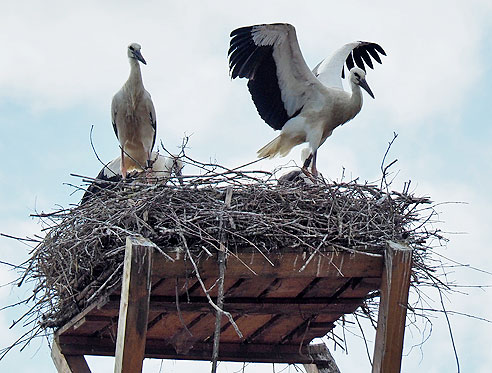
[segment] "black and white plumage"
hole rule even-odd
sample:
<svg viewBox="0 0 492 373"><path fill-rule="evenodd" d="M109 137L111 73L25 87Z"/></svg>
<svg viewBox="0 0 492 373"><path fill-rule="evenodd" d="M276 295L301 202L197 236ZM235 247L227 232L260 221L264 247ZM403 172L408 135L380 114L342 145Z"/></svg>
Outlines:
<svg viewBox="0 0 492 373"><path fill-rule="evenodd" d="M146 183L150 181L159 184L166 184L173 175L177 177L181 183L182 170L184 166L182 160L177 156L163 156L156 152L152 152L150 162L152 175L152 179L145 178ZM101 189L110 189L123 179L120 167L121 163L121 157L118 157L113 160L104 166L96 177L95 181L88 187L82 198L81 203L82 204L86 203L89 199L98 194ZM125 180L132 181L141 177L142 173L137 171L127 173Z"/></svg>
<svg viewBox="0 0 492 373"><path fill-rule="evenodd" d="M111 107L112 122L115 133L119 141L121 149L121 173L124 179L128 171L137 170L141 170L149 167L149 162L156 137L156 116L154 106L150 95L145 89L143 84L139 62L147 64L141 53L141 47L138 43L133 43L128 46L127 54L130 64L130 74L128 79L121 89L114 95Z"/></svg>
<svg viewBox="0 0 492 373"><path fill-rule="evenodd" d="M229 65L231 78L247 78L249 90L259 114L266 123L276 130L281 130L280 135L258 151L258 156L271 158L277 155L286 156L295 145L308 142L312 153L305 165L312 161L311 174L316 175L316 155L319 148L336 127L354 118L362 108L362 98L361 87L374 97L365 79L365 66L373 67L372 58L381 64L380 54L385 55L384 51L378 44L360 41L347 44L335 52L331 58L324 60L311 71L304 60L298 44L295 29L292 25L278 23L257 25L239 28L231 32L229 55ZM344 92L341 79L345 76L344 65L349 69L349 81L352 89L352 93Z"/></svg>

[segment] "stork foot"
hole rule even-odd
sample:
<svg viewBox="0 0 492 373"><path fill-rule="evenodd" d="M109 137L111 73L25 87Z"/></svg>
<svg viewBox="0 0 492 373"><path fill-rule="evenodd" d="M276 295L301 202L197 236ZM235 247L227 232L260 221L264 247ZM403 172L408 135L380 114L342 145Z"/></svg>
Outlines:
<svg viewBox="0 0 492 373"><path fill-rule="evenodd" d="M153 160L150 158L150 154L149 153L149 157L147 160L145 170L145 178L147 183L152 183L156 178L156 177L153 172L153 165L155 162L157 158Z"/></svg>
<svg viewBox="0 0 492 373"><path fill-rule="evenodd" d="M313 184L317 184L317 174L315 175L306 168L308 167L302 167L301 170L306 176Z"/></svg>
<svg viewBox="0 0 492 373"><path fill-rule="evenodd" d="M146 168L144 172L145 174L145 179L147 183L151 183L154 182L155 178L154 172L153 172L152 168Z"/></svg>

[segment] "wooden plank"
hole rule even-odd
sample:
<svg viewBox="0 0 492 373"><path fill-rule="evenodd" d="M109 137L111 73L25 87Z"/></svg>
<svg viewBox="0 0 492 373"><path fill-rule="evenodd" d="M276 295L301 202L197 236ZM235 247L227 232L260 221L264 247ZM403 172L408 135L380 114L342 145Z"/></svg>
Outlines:
<svg viewBox="0 0 492 373"><path fill-rule="evenodd" d="M303 297L330 297L334 295L336 291L348 281L348 279L340 277L341 278L317 278L315 284L308 289L303 293Z"/></svg>
<svg viewBox="0 0 492 373"><path fill-rule="evenodd" d="M81 320L83 320L86 316L95 312L98 312L100 308L104 306L109 301L109 297L102 297L90 305L85 309L75 316L69 321L64 325L57 330L54 334L55 337L62 334L69 333L73 332L75 325L80 325Z"/></svg>
<svg viewBox="0 0 492 373"><path fill-rule="evenodd" d="M271 297L281 298L284 297L295 297L303 291L313 280L312 278L278 278L272 286L271 286L262 293L261 296L266 298Z"/></svg>
<svg viewBox="0 0 492 373"><path fill-rule="evenodd" d="M279 318L273 323L266 328L263 332L255 337L252 341L253 344L260 343L278 343L286 336L304 322L304 318L301 316L284 316Z"/></svg>
<svg viewBox="0 0 492 373"><path fill-rule="evenodd" d="M268 322L273 316L269 314L264 314L262 315L244 315L239 318L235 321L239 329L243 335L243 339L248 339L258 328ZM234 329L231 324L228 324L227 328L222 332L221 337L221 343L226 342L234 342L238 343L241 341L239 337Z"/></svg>
<svg viewBox="0 0 492 373"><path fill-rule="evenodd" d="M400 372L405 325L412 261L412 250L409 246L396 243L390 242L385 252L385 264L383 274L378 319L378 325L376 333L373 367L372 373L396 373Z"/></svg>
<svg viewBox="0 0 492 373"><path fill-rule="evenodd" d="M177 290L179 295L185 294L189 290L192 288L196 282L198 281L194 278L179 277L181 278L165 278L160 281L153 287L151 291L152 295L171 296L175 296Z"/></svg>
<svg viewBox="0 0 492 373"><path fill-rule="evenodd" d="M316 364L304 364L304 369L305 367L307 373L341 373L334 359L325 344L317 344L309 346L310 356L319 360Z"/></svg>
<svg viewBox="0 0 492 373"><path fill-rule="evenodd" d="M334 328L335 324L334 324L344 313L334 313L332 314L321 314L313 318L314 319L302 329L297 331L291 336L288 342L290 343L305 344L315 338L323 337L327 334Z"/></svg>
<svg viewBox="0 0 492 373"><path fill-rule="evenodd" d="M104 328L100 330L95 334L92 335L92 337L109 337L113 339L114 340L116 340L118 331L118 317L115 317L110 319L109 324Z"/></svg>
<svg viewBox="0 0 492 373"><path fill-rule="evenodd" d="M236 283L234 287L230 288L225 294L226 298L229 297L257 297L265 291L272 283L276 279L269 277L271 278L263 278L259 276L252 278L242 278Z"/></svg>
<svg viewBox="0 0 492 373"><path fill-rule="evenodd" d="M115 373L132 372L141 372L145 350L151 282L152 254L153 244L144 239L131 237L127 237L126 244L123 275L116 347L115 356Z"/></svg>
<svg viewBox="0 0 492 373"><path fill-rule="evenodd" d="M91 373L90 369L83 355L66 355L61 352L57 339L55 338L52 345L51 356L58 373Z"/></svg>
<svg viewBox="0 0 492 373"><path fill-rule="evenodd" d="M269 277L277 278L310 277L380 277L382 272L383 264L383 257L375 254L336 252L318 254L301 270L305 264L304 254L298 250L290 252L285 248L285 252L270 253L268 261L254 250L245 250L228 257L227 276L238 278ZM153 268L153 275L163 277L179 277L188 271L187 264L182 260L172 262L160 255L155 257ZM218 267L214 256L213 258L205 258L198 263L198 268L202 278L218 278Z"/></svg>
<svg viewBox="0 0 492 373"><path fill-rule="evenodd" d="M249 314L281 314L286 315L315 314L344 312L346 310L355 310L364 300L364 298L274 298L265 298L237 297L225 299L224 309L232 313ZM193 312L210 313L213 309L208 302L206 297L184 297L179 299L179 304L181 312ZM152 311L157 311L171 313L177 312L175 297L151 296L149 308ZM118 307L119 302L117 296L105 305L108 309Z"/></svg>
<svg viewBox="0 0 492 373"><path fill-rule="evenodd" d="M201 318L199 322L191 326L189 329L194 339L198 341L202 341L213 335L215 327L215 321L216 315L212 312L210 312Z"/></svg>
<svg viewBox="0 0 492 373"><path fill-rule="evenodd" d="M312 360L307 346L300 346L297 344L288 344L282 345L257 343L253 344L221 343L221 348L219 354L219 360L227 361L248 362L285 363L315 363L319 361L316 357ZM188 360L203 360L210 361L210 357L212 352L212 343L204 343L196 342L190 350L183 354L177 354L175 350L167 341L155 340L152 339L147 341L145 352L145 358L173 359ZM98 338L67 336L60 336L60 347L62 352L66 354L77 352L87 355L114 356L114 342L109 338Z"/></svg>
<svg viewBox="0 0 492 373"><path fill-rule="evenodd" d="M76 323L73 327L73 334L82 335L91 335L99 331L111 323L111 318L106 316L92 315L90 314L85 316Z"/></svg>
<svg viewBox="0 0 492 373"><path fill-rule="evenodd" d="M208 292L211 297L217 297L218 291L218 278L216 277L214 278L208 278L202 279L204 283L206 289L209 290ZM226 291L230 288L237 282L238 278L228 278L230 277L224 279L224 290ZM189 296L205 296L202 286L197 286L193 291L189 292Z"/></svg>
<svg viewBox="0 0 492 373"><path fill-rule="evenodd" d="M381 285L381 278L363 278L354 286L350 287L343 292L341 296L345 298L356 298L365 297L368 293L379 290Z"/></svg>
<svg viewBox="0 0 492 373"><path fill-rule="evenodd" d="M174 313L169 313L163 314L158 320L154 320L153 325L150 325L147 334L147 338L154 339L158 339L171 340L174 336L178 332L188 326L188 324L198 317L202 313L196 312L181 312L181 319L179 314L176 312Z"/></svg>

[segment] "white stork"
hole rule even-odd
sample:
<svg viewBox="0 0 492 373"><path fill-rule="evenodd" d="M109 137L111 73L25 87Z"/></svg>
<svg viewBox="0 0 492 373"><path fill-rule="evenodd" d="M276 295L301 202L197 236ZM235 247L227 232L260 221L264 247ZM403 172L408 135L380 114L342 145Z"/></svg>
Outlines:
<svg viewBox="0 0 492 373"><path fill-rule="evenodd" d="M130 74L128 79L121 89L114 95L111 106L112 122L115 133L119 141L121 149L121 174L125 179L128 171L148 169L151 167L150 162L151 152L155 142L156 136L156 116L154 106L150 95L145 89L143 84L139 62L147 64L141 53L141 47L138 43L133 43L128 46L127 54L130 64Z"/></svg>
<svg viewBox="0 0 492 373"><path fill-rule="evenodd" d="M317 150L332 133L335 128L354 118L362 108L361 86L372 98L375 98L365 79L365 64L373 69L372 58L381 64L380 54L387 55L377 43L359 41L346 44L336 51L331 58L324 60L311 71L304 60L297 40L295 28L289 24L278 23L257 25L239 28L231 32L230 48L228 53L231 78L249 78L248 87L259 114L266 123L276 130L281 130L280 135L258 151L258 156L271 158L277 155L286 156L295 145L308 142L311 153L302 168L305 172L312 160L311 175L317 177L316 160ZM344 91L341 80L344 76L344 63L349 70L349 81L352 89L351 93Z"/></svg>
<svg viewBox="0 0 492 373"><path fill-rule="evenodd" d="M177 156L163 156L156 152L151 152L151 170L154 178L151 180L158 184L166 184L173 174L176 176L181 183L182 170L184 166L182 160ZM96 177L96 181L92 183L82 197L81 204L83 204L89 200L92 196L97 194L102 189L108 189L114 187L118 182L122 180L122 174L120 169L121 161L121 157L118 157L113 160L104 166ZM137 171L127 173L127 180L137 179L141 173Z"/></svg>

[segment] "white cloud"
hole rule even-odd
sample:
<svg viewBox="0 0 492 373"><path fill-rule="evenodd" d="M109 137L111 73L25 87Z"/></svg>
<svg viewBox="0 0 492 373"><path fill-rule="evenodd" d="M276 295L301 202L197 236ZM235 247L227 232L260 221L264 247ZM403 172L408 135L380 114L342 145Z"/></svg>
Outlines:
<svg viewBox="0 0 492 373"><path fill-rule="evenodd" d="M380 116L384 113L397 122L414 123L429 116L455 111L457 104L469 94L482 69L479 56L483 34L483 5L452 1L425 2L402 6L387 2L381 4L363 3L334 7L329 7L320 2L313 5L315 12L297 12L298 3L275 2L271 4L253 1L239 13L236 5L224 2L186 4L138 3L93 2L68 6L56 0L51 8L39 3L24 4L11 3L6 11L8 15L1 25L2 45L10 45L0 75L1 96L28 99L33 107L40 110L84 104L89 104L100 109L109 106L111 96L122 84L128 72L125 49L128 42L135 40L143 44L143 52L150 64L143 69L145 81L160 109L158 114L163 123L171 116L170 129L179 121L186 129L192 122L217 126L213 119L222 111L240 110L240 106L231 106L227 99L228 88L226 53L230 28L242 25L266 21L290 21L297 26L301 46L310 65L315 64L343 43L356 39L368 39L380 42L388 53L383 64L368 76L378 99L370 105L375 106Z"/></svg>

